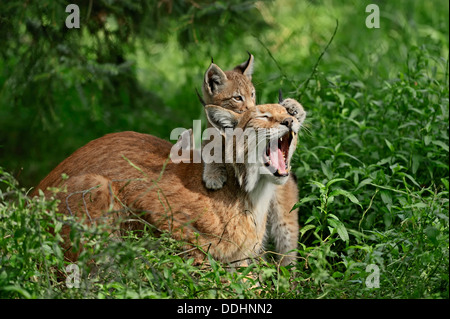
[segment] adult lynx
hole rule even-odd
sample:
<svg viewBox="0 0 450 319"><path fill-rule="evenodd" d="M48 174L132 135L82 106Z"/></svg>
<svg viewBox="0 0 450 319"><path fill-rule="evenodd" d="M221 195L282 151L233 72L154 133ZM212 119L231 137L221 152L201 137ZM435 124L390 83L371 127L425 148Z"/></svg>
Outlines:
<svg viewBox="0 0 450 319"><path fill-rule="evenodd" d="M220 67L213 63L209 67L205 73L202 88L204 103L218 105L236 112L242 112L255 105L255 89L251 81L254 67L254 57L249 53L248 60L229 71L222 71ZM273 238L277 252L284 256L281 260L281 264L285 265L293 261L297 246L299 226L298 225L298 209L291 212L291 208L298 201L298 189L294 177L291 177L286 184L277 187L276 195L270 204L269 221L269 236ZM205 184L208 189L217 190L223 187L227 180L227 175L223 160L219 162L204 163L203 178ZM307 115L300 103L293 99L283 99L280 90L279 99L279 104L286 108L287 112L296 118L301 125Z"/></svg>
<svg viewBox="0 0 450 319"><path fill-rule="evenodd" d="M85 218L87 223L110 223L126 229L144 229L143 224L135 219L138 214L146 224L151 224L159 231L169 231L173 237L186 242L186 248L197 247L190 252L198 263L204 256L201 250L210 252L212 257L220 261L233 263L257 256L261 253L266 228L269 204L274 198L277 187L289 181L290 158L295 150L300 123L277 103L250 107L240 114L218 106L206 105L205 109L209 122L224 135L228 147L234 151L243 149L246 155L253 150L227 138L227 129L255 130L262 139L257 140L264 145L255 163L224 163L228 180L222 189L213 191L207 189L202 180L203 163L175 163L167 161L173 144L153 136L131 132L113 133L92 141L79 149L57 166L37 187L34 194L40 189L49 194L48 188L60 186L68 190L57 194L60 200L59 212ZM64 226L62 232L66 242L66 258L75 261L78 254L72 252L69 240L70 227ZM66 180L61 179L63 172L70 177ZM292 206L298 200L291 197Z"/></svg>

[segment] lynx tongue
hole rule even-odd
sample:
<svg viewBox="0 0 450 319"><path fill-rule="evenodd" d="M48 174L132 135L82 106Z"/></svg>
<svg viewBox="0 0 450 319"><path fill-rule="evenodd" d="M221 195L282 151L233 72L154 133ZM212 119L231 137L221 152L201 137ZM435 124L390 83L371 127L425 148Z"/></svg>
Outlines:
<svg viewBox="0 0 450 319"><path fill-rule="evenodd" d="M279 147L276 152L270 152L269 154L269 158L272 166L276 169L280 175L286 175L287 173L286 168L286 164L284 158L283 153Z"/></svg>

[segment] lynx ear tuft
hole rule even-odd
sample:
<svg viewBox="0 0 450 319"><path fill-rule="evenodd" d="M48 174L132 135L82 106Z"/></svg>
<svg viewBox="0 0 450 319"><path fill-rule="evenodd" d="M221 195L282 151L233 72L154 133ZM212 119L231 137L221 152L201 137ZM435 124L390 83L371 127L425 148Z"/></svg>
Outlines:
<svg viewBox="0 0 450 319"><path fill-rule="evenodd" d="M253 70L254 62L254 57L251 53L247 51L249 57L247 61L235 67L234 70L235 71L242 73L244 75L250 80L252 79Z"/></svg>
<svg viewBox="0 0 450 319"><path fill-rule="evenodd" d="M282 91L280 88L279 90L278 103L280 104L284 101Z"/></svg>

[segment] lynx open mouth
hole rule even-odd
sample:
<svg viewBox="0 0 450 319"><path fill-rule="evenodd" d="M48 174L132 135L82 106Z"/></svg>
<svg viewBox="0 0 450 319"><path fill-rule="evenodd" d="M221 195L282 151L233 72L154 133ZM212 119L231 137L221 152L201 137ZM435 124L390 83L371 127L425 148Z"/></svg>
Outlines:
<svg viewBox="0 0 450 319"><path fill-rule="evenodd" d="M293 131L289 130L286 134L274 141L270 141L267 146L263 157L265 166L272 172L274 176L281 177L288 176L290 171L289 162L289 149L294 135Z"/></svg>

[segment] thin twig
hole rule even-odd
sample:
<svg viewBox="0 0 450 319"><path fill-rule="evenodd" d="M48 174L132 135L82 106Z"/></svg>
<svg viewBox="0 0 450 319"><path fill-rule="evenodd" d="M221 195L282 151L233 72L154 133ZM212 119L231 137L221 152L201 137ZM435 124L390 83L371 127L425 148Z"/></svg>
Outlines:
<svg viewBox="0 0 450 319"><path fill-rule="evenodd" d="M298 99L301 100L301 98L308 87L308 85L311 79L317 71L317 68L323 56L328 49L332 42L333 41L338 29L338 25L339 25L338 19L336 19L336 26L334 30L333 34L327 44L323 51L322 51L315 64L310 75L306 81L304 83L304 88L300 95L299 95ZM299 89L301 85L297 88L296 93L297 93Z"/></svg>
<svg viewBox="0 0 450 319"><path fill-rule="evenodd" d="M364 211L360 221L358 225L358 230L360 230L361 226L361 224L365 216L365 215L367 212L371 207L374 199L379 190L378 188L377 188L373 196L372 197L370 202L368 208Z"/></svg>
<svg viewBox="0 0 450 319"><path fill-rule="evenodd" d="M294 80L293 82L283 71L277 60L274 57L268 47L264 44L260 38L255 36L255 37L258 41L264 48L267 52L269 56L274 62L279 70L283 77L290 81L293 86L295 86Z"/></svg>

